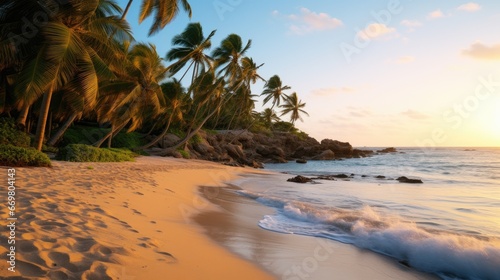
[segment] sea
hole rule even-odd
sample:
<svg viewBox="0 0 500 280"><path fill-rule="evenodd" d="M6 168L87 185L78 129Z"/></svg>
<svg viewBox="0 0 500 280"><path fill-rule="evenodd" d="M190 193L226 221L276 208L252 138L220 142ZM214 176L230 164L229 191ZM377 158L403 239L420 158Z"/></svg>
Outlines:
<svg viewBox="0 0 500 280"><path fill-rule="evenodd" d="M500 279L500 148L398 148L396 153L380 154L365 158L330 161L309 161L306 165L293 162L281 164L266 164L264 169L288 174L290 178L296 175L311 177L344 174L349 178L331 180L317 180L313 183L302 184L278 181L273 177L244 178L238 184L242 189L237 193L272 208L272 212L261 217L258 225L264 229L285 234L296 234L318 238L326 238L376 252L395 259L404 265L417 270L434 274L443 279ZM401 183L395 179L401 176L423 180L422 184Z"/></svg>

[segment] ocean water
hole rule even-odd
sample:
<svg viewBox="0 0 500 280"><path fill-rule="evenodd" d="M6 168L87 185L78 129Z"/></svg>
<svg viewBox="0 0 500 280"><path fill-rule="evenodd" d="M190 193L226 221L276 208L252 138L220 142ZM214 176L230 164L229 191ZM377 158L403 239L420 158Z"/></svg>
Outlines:
<svg viewBox="0 0 500 280"><path fill-rule="evenodd" d="M238 193L273 208L274 212L262 217L258 225L265 229L286 234L290 233L335 240L392 257L404 264L421 271L432 273L444 279L500 279L500 148L441 148L437 149L399 148L401 153L378 155L372 157L339 161L311 161L306 164L267 164L265 169L289 173L287 175L244 178L236 183L243 189ZM340 174L347 174L352 178L333 181L317 180L317 184L301 184L286 182L286 178L296 174L310 176ZM424 184L403 184L393 179L401 176L423 179ZM379 175L387 177L383 179L374 178Z"/></svg>

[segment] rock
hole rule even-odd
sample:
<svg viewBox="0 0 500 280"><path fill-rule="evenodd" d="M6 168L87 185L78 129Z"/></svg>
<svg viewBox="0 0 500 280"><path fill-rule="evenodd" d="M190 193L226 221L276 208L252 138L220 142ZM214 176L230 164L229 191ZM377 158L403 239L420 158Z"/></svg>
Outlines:
<svg viewBox="0 0 500 280"><path fill-rule="evenodd" d="M331 177L345 179L345 178L349 178L349 176L345 174L339 174L335 175L331 175Z"/></svg>
<svg viewBox="0 0 500 280"><path fill-rule="evenodd" d="M224 146L225 150L226 150L228 155L237 161L240 162L241 160L246 161L246 157L243 151L241 146L229 143Z"/></svg>
<svg viewBox="0 0 500 280"><path fill-rule="evenodd" d="M331 160L335 159L335 153L331 150L326 150L322 152L318 155L314 157L313 156L313 160Z"/></svg>
<svg viewBox="0 0 500 280"><path fill-rule="evenodd" d="M398 151L393 147L389 147L391 148L387 148L380 150L379 150L376 152L383 153L395 153Z"/></svg>
<svg viewBox="0 0 500 280"><path fill-rule="evenodd" d="M384 179L387 177L385 176L379 175L374 177L377 179Z"/></svg>
<svg viewBox="0 0 500 280"><path fill-rule="evenodd" d="M334 152L336 156L345 157L350 157L352 156L353 148L348 142L342 142L335 140L327 139L325 139L321 141L321 147L325 150L330 150Z"/></svg>
<svg viewBox="0 0 500 280"><path fill-rule="evenodd" d="M162 147L166 148L167 147L171 147L180 142L181 138L174 134L169 133L164 136L161 142Z"/></svg>
<svg viewBox="0 0 500 280"><path fill-rule="evenodd" d="M369 177L367 175L363 175L360 177L364 178Z"/></svg>
<svg viewBox="0 0 500 280"><path fill-rule="evenodd" d="M298 176L291 178L286 181L290 182L301 183L313 182L313 180L309 178L299 175Z"/></svg>
<svg viewBox="0 0 500 280"><path fill-rule="evenodd" d="M206 156L208 156L214 153L215 149L205 140L204 140L199 143L194 143L193 145L193 149L200 154Z"/></svg>
<svg viewBox="0 0 500 280"><path fill-rule="evenodd" d="M327 176L329 175L322 175L314 178L310 178L312 179L315 180L326 180L335 181L335 178L331 175Z"/></svg>
<svg viewBox="0 0 500 280"><path fill-rule="evenodd" d="M302 164L306 164L307 162L307 160L303 159L298 159L297 158L296 163Z"/></svg>
<svg viewBox="0 0 500 280"><path fill-rule="evenodd" d="M419 184L423 183L423 181L419 179L411 179L404 176L402 176L396 179L396 180L400 182L400 183L404 183Z"/></svg>

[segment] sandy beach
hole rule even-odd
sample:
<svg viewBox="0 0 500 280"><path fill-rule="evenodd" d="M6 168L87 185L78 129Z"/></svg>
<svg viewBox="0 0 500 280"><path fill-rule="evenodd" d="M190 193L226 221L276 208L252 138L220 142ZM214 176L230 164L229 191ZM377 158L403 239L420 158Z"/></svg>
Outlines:
<svg viewBox="0 0 500 280"><path fill-rule="evenodd" d="M255 265L236 256L220 246L203 234L203 229L188 218L203 211L213 211L217 208L198 196L197 186L223 186L223 182L233 179L245 169L233 168L209 162L151 157L141 157L131 163L81 163L53 162L54 168L16 168L17 203L16 216L16 255L15 272L8 271L9 264L5 261L8 249L4 241L0 249L3 260L0 264L0 278L31 279L234 279L272 279L272 276ZM1 220L7 222L7 208L1 207ZM7 240L7 231L2 230L2 240Z"/></svg>

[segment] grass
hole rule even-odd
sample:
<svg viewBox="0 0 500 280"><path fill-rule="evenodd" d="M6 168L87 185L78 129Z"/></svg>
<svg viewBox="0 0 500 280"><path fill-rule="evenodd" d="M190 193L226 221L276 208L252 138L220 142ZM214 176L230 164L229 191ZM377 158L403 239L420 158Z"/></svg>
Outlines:
<svg viewBox="0 0 500 280"><path fill-rule="evenodd" d="M18 147L11 145L0 144L0 165L6 166L19 167L29 166L38 167L51 167L51 162L47 155L33 148L22 147Z"/></svg>
<svg viewBox="0 0 500 280"><path fill-rule="evenodd" d="M59 150L57 157L57 159L62 160L76 162L115 162L134 161L134 158L138 155L129 150L116 148L98 148L91 146L83 144L71 144Z"/></svg>

